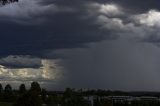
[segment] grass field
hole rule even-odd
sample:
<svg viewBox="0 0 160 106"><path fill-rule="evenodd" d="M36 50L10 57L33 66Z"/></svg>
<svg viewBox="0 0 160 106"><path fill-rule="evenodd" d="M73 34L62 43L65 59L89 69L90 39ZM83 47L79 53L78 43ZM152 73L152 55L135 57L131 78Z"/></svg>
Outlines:
<svg viewBox="0 0 160 106"><path fill-rule="evenodd" d="M12 106L12 103L2 102L0 102L0 106Z"/></svg>

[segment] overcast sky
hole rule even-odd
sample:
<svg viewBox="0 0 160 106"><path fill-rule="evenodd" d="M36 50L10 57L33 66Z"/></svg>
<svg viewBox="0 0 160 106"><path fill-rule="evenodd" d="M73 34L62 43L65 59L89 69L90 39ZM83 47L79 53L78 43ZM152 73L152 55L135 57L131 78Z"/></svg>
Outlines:
<svg viewBox="0 0 160 106"><path fill-rule="evenodd" d="M5 85L5 84L10 83L16 88L19 84L24 83L28 85L33 81L37 81L41 83L42 87L51 90L63 89L67 87L75 88L96 89L124 90L135 91L160 91L160 29L160 9L158 1L154 0L78 0L19 0L19 2L8 4L0 7L0 82Z"/></svg>

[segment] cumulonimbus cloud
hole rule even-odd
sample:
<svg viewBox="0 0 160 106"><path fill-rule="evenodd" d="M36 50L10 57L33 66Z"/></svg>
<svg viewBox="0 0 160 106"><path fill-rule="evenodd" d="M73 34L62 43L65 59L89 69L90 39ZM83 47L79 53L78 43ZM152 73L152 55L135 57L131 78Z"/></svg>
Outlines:
<svg viewBox="0 0 160 106"><path fill-rule="evenodd" d="M61 76L62 78L62 72L61 67L57 64L59 60L48 60L42 59L41 62L42 66L38 68L34 68L30 67L29 69L29 67L23 68L11 68L1 65L0 66L0 77L1 81L31 81L36 80L44 82L47 81L51 81L59 79ZM16 62L15 63L16 65Z"/></svg>
<svg viewBox="0 0 160 106"><path fill-rule="evenodd" d="M158 34L160 25L159 19L160 15L160 11L151 9L147 12L145 13L133 14L129 13L125 13L125 8L122 9L121 7L115 4L106 4L94 3L94 6L92 2L87 8L90 10L89 13L89 14L93 14L88 16L92 18L95 17L95 21L100 28L107 32L109 31L110 32L114 35L122 36L131 39L138 39L142 41L150 41L151 37L152 39L157 38L155 39L160 38ZM96 8L96 11L92 11L92 10Z"/></svg>
<svg viewBox="0 0 160 106"><path fill-rule="evenodd" d="M17 68L38 68L42 67L41 59L39 58L34 57L27 55L29 56L25 55L27 56L23 55L19 56L21 55L13 55L15 56L11 55L10 56L4 57L0 59L0 64L8 68L14 68L12 69Z"/></svg>
<svg viewBox="0 0 160 106"><path fill-rule="evenodd" d="M152 9L150 10L146 13L140 14L135 16L134 18L141 24L146 25L152 27L156 26L154 27L160 27L160 20L159 22L160 18L160 11Z"/></svg>
<svg viewBox="0 0 160 106"><path fill-rule="evenodd" d="M51 16L55 13L61 11L69 11L72 9L66 8L60 8L54 4L53 3L51 4L43 4L42 1L44 0L19 0L19 2L12 3L8 4L5 5L0 7L0 14L1 20L11 21L19 23L31 24L36 23L40 23L46 21L46 16L51 15Z"/></svg>

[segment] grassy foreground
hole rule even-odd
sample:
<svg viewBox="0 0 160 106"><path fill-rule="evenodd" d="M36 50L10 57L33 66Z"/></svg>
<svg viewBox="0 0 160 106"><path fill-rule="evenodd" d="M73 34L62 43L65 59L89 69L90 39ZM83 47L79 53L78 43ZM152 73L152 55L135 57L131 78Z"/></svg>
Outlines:
<svg viewBox="0 0 160 106"><path fill-rule="evenodd" d="M12 106L12 103L2 102L0 102L0 106Z"/></svg>

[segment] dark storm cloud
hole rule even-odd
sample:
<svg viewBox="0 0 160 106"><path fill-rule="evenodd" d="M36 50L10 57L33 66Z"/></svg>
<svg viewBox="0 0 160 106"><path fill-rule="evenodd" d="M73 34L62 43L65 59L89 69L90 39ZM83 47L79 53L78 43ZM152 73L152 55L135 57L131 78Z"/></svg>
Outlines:
<svg viewBox="0 0 160 106"><path fill-rule="evenodd" d="M151 9L158 9L159 11L160 8L158 4L158 1L154 0L146 0L148 1L140 0L113 0L113 2L117 3L125 7L129 10L132 11L130 10L135 10L131 12L137 12L138 13L147 11Z"/></svg>
<svg viewBox="0 0 160 106"><path fill-rule="evenodd" d="M69 48L84 47L84 44L91 42L95 42L100 41L104 39L110 39L109 31L107 36L105 35L103 30L99 29L97 25L93 25L91 20L87 19L85 20L81 18L83 13L79 11L80 12L62 12L54 14L53 15L51 11L51 15L45 16L47 14L44 14L45 19L47 19L48 20L44 23L27 25L22 23L11 22L7 20L0 21L1 24L0 29L4 29L1 31L0 38L1 36L0 43L0 56L15 55L30 55L39 57L43 57L46 51L59 49L64 48ZM36 19L36 18L33 18L33 24ZM43 16L39 16L39 17L43 17Z"/></svg>
<svg viewBox="0 0 160 106"><path fill-rule="evenodd" d="M106 2L102 0L100 1L93 0L95 1L88 0L86 1L76 1L70 0L72 1L67 2L64 0L53 0L41 1L41 3L38 2L38 3L33 0L31 3L33 2L32 6L36 6L34 8L30 10L26 6L24 9L26 14L17 14L15 10L14 12L16 13L10 16L9 11L6 11L9 13L4 15L2 14L2 18L0 22L1 24L0 29L2 29L1 33L0 46L0 56L15 55L31 55L39 57L43 57L47 55L44 54L50 50L53 50L67 48L72 48L83 47L88 43L93 42L97 42L106 39L116 38L115 37L112 33L113 31L109 29L102 30L99 25L93 24L95 20L96 16L84 19L82 18L86 16L87 16L87 9L86 5L93 2L102 3L111 3L126 4L124 5L128 6L128 4L142 5L141 0L139 3L135 1L135 2L123 0L117 1L108 1ZM144 4L146 4L150 5L150 1L148 1ZM31 24L33 23L37 21L40 24ZM30 24L28 25L25 24L25 20ZM45 21L41 23L41 20L45 20ZM38 11L40 13L35 13ZM68 8L68 11L64 11L67 10ZM3 19L4 16L4 21ZM11 20L14 19L13 21Z"/></svg>
<svg viewBox="0 0 160 106"><path fill-rule="evenodd" d="M84 5L74 2L78 7L74 6L69 3L65 4L65 2L51 2L40 0L40 2L33 0L28 1L20 0L19 4L11 4L1 7L0 14L0 27L1 31L0 36L0 64L8 68L39 68L42 66L40 58L63 58L58 54L53 53L49 53L55 50L67 48L88 47L85 45L90 42L96 42L100 41L104 39L112 39L114 38L108 33L107 37L105 34L107 33L102 30L96 25L92 24L93 20L89 19L82 19L86 14L85 9L79 7Z"/></svg>
<svg viewBox="0 0 160 106"><path fill-rule="evenodd" d="M17 68L15 69L20 68L25 68L23 67L28 68L38 68L42 67L41 59L30 56L9 56L7 57L1 58L0 60L0 64L4 66L6 67L4 68Z"/></svg>
<svg viewBox="0 0 160 106"><path fill-rule="evenodd" d="M159 54L160 52L158 46L154 46L159 44L160 13L157 1L149 0L145 1L131 0L68 0L70 1L62 0L20 0L20 2L0 7L0 77L2 80L17 81L31 81L33 80L45 82L55 86L50 86L52 91L54 87L57 88L73 87L80 88L101 88L129 90L156 90L160 88L159 85Z"/></svg>
<svg viewBox="0 0 160 106"><path fill-rule="evenodd" d="M67 69L64 78L61 83L60 83L62 87L59 88L67 87L86 88L91 89L96 88L94 89L102 88L100 89L122 90L148 90L152 91L155 90L155 91L159 90L160 86L159 85L159 73L160 75L159 68L159 56L160 50L154 45L150 43L138 43L133 41L129 41L125 39L119 39L115 40L105 41L98 43L91 43L89 48L84 49L80 48L67 50L62 50L56 51L59 53L69 58L59 63Z"/></svg>
<svg viewBox="0 0 160 106"><path fill-rule="evenodd" d="M126 8L127 9L126 11L133 13L140 13L145 12L151 9L158 9L158 10L160 9L159 4L159 2L155 0L146 0L148 1L140 0L86 0L89 2L95 2L103 4L110 3L121 5L121 6ZM86 1L83 1L84 4Z"/></svg>
<svg viewBox="0 0 160 106"><path fill-rule="evenodd" d="M72 0L68 2L64 0L40 0L39 2L35 0L25 1L26 0L21 0L19 4L9 4L12 6L7 6L1 7L0 13L0 27L1 31L0 36L0 57L12 56L17 55L28 55L41 58L58 58L63 56L52 52L58 49L67 49L74 48L87 47L87 44L93 42L99 42L105 40L115 39L119 36L137 36L141 39L147 39L146 41L152 40L150 35L156 32L157 37L157 32L151 30L150 26L146 26L148 25L157 23L157 20L151 21L145 17L152 15L154 17L159 15L158 11L145 12L143 15L138 12L142 9L135 7L145 7L146 4L149 10L152 6L156 8L156 2L150 3L150 0L143 4L142 1L131 1L123 0L115 1L117 0L109 1L104 1L102 0L98 1L94 0L76 1ZM40 67L42 64L32 65L26 66L21 64L17 65L7 62L5 63L4 61L0 64L12 67ZM133 10L134 14L128 13L128 9ZM142 10L146 10L148 9L143 8ZM144 20L146 22L140 22ZM151 37L155 39L155 36ZM131 8L127 8L131 6L132 4Z"/></svg>
<svg viewBox="0 0 160 106"><path fill-rule="evenodd" d="M69 16L61 15L58 17L54 17L54 22L51 22L53 23L49 25L37 26L25 26L9 24L1 24L0 28L4 30L1 32L0 47L1 49L0 54L1 56L6 55L36 55L34 56L39 55L38 56L42 55L45 50L55 49L66 48L70 48L79 47L83 45L85 43L99 41L103 39L104 37L104 33L103 35L101 31L95 31L96 27L94 26L86 25L86 22L81 21L77 21L79 20L72 18L75 17L71 15ZM65 20L64 21L64 16L65 16ZM71 22L68 20L72 20Z"/></svg>
<svg viewBox="0 0 160 106"><path fill-rule="evenodd" d="M103 4L110 3L117 4L121 5L126 8L131 12L132 11L133 13L137 13L147 11L151 9L151 8L154 9L160 9L159 4L159 2L155 0L154 1L152 0L146 0L148 1L140 0L78 0L74 1L76 0L71 0L67 2L65 0L47 0L46 2L48 1L48 3L55 3L61 5L67 5L75 7L81 7L81 6L90 2L95 2Z"/></svg>
<svg viewBox="0 0 160 106"><path fill-rule="evenodd" d="M123 0L117 1L112 0L107 2L101 1L87 1L92 5L88 5L89 14L88 17L94 20L90 20L94 21L99 29L103 30L105 35L116 35L120 37L116 40L107 40L103 42L99 41L100 43L95 42L88 48L82 48L72 49L65 49L56 53L64 57L68 57L67 59L63 59L63 62L59 64L65 67L66 71L65 78L61 83L63 87L69 86L77 88L96 88L130 90L157 90L160 88L159 83L159 52L160 54L159 48L154 45L159 43L159 20L160 13L158 10L156 2L151 2L150 0L144 3L144 5L142 1L133 1ZM122 14L118 13L122 12Z"/></svg>

